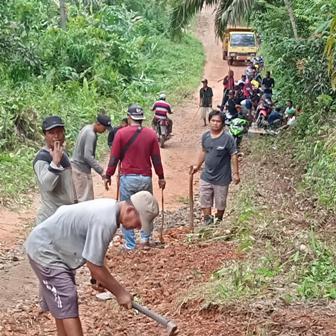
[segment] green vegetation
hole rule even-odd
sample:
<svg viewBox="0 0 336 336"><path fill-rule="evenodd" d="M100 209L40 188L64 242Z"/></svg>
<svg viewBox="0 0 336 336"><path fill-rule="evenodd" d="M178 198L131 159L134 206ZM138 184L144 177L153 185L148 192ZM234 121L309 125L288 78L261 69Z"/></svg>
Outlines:
<svg viewBox="0 0 336 336"><path fill-rule="evenodd" d="M335 34L335 22L332 17L336 10L336 1L292 0L299 38L297 40L292 37L289 18L284 7L263 3L253 15L253 24L259 33L263 43L261 52L266 58L267 68L271 70L277 82L277 97L282 103L287 99L293 100L295 106L302 105L303 113L299 119L299 125L284 145L291 147L302 164L306 166L306 173L304 177L305 186L315 193L322 203L331 208L336 208L336 197L335 166L334 159L336 152L334 144L336 139L334 129L336 120L335 115L336 109L334 92L328 74L328 62L325 51L329 57L329 72L332 77L334 70L335 51L333 45Z"/></svg>
<svg viewBox="0 0 336 336"><path fill-rule="evenodd" d="M202 9L204 4L211 4L215 6L215 29L219 37L223 36L223 32L228 24L236 24L248 19L260 36L262 43L261 54L265 57L267 70L271 70L276 81L276 98L281 105L288 99L293 100L295 106L300 105L303 109L303 114L300 118L296 131L288 141L291 146L294 142L293 148L297 157L302 163L307 165L307 171L304 179L307 187L318 196L319 200L325 205L331 208L336 208L335 152L335 129L336 95L334 89L336 85L335 57L336 53L336 2L327 0L243 0L235 1L218 0L214 1L194 0L175 0L171 21L171 25L174 33L178 34L185 25L189 22L190 18Z"/></svg>
<svg viewBox="0 0 336 336"><path fill-rule="evenodd" d="M335 299L336 277L336 248L333 236L333 224L327 225L331 217L314 203L307 205L314 201L288 189L291 173L290 163L291 156L281 149L284 144L276 139L258 139L251 140L248 144L252 153L248 159L248 166L244 168L245 173L243 183L231 201L232 213L223 225L198 230L195 234L189 236L189 241L201 240L203 244L219 241L230 240L236 244L237 260L225 261L221 268L214 272L210 281L193 290L187 299L202 298L205 306L212 305L248 304L258 302L268 302L272 305L281 302L288 304L294 302L330 299Z"/></svg>
<svg viewBox="0 0 336 336"><path fill-rule="evenodd" d="M35 152L42 142L40 127L41 120L47 115L56 114L62 116L66 123L67 147L71 150L73 142L80 128L93 120L99 110L104 109L109 113L116 125L125 114L127 105L136 102L144 106L147 111L159 93L164 91L172 103L176 103L191 92L197 86L201 73L204 60L202 45L190 35L184 35L179 42L170 41L168 30L169 24L167 14L170 10L169 2L154 0L144 2L139 0L126 1L66 1L67 9L66 29L59 28L59 9L54 1L28 0L10 0L0 4L0 76L2 84L0 90L0 165L2 172L0 179L0 202L6 203L14 198L17 202L34 184L32 161Z"/></svg>

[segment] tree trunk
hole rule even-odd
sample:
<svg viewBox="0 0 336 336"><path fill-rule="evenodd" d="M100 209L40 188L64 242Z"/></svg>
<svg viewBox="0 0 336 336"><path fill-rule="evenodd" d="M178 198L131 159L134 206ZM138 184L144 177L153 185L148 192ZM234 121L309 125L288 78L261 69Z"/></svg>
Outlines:
<svg viewBox="0 0 336 336"><path fill-rule="evenodd" d="M290 0L284 0L285 5L287 9L289 17L291 23L294 36L295 40L298 40L298 36L296 20L294 14L292 6Z"/></svg>
<svg viewBox="0 0 336 336"><path fill-rule="evenodd" d="M61 28L65 30L66 28L67 22L67 18L66 7L65 0L59 0L60 16L60 24Z"/></svg>

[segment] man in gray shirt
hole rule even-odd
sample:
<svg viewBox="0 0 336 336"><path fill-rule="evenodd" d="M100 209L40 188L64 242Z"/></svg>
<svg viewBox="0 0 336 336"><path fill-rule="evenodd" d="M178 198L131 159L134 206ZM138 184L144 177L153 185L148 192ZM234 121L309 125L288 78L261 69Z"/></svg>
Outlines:
<svg viewBox="0 0 336 336"><path fill-rule="evenodd" d="M79 202L90 200L94 199L93 183L92 180L91 169L94 169L102 178L105 183L104 169L95 158L97 141L97 135L105 132L107 128L111 127L111 119L107 115L101 114L97 117L96 123L85 126L80 132L77 138L71 161L73 170L73 179L75 186L77 197Z"/></svg>
<svg viewBox="0 0 336 336"><path fill-rule="evenodd" d="M122 222L123 227L129 229L141 229L150 234L153 229L153 221L159 212L158 202L148 191L142 191L131 196L130 200L118 202L111 199L99 199L73 205L59 207L55 214L33 229L25 243L26 251L31 265L40 283L40 294L42 298L42 309L49 311L55 319L58 335L82 336L83 334L79 317L77 293L73 270L86 264L90 271L92 276L99 284L101 288L105 288L115 296L119 304L127 308L132 308L132 298L128 291L114 278L104 264L105 255L117 229Z"/></svg>
<svg viewBox="0 0 336 336"><path fill-rule="evenodd" d="M42 130L45 136L45 145L37 154L33 163L33 167L37 180L41 196L41 204L37 215L36 224L39 224L50 216L62 205L68 205L74 203L76 199L72 178L70 161L63 147L65 137L64 124L61 118L57 116L46 117L42 124Z"/></svg>
<svg viewBox="0 0 336 336"><path fill-rule="evenodd" d="M240 182L238 163L237 151L234 139L229 133L224 130L225 117L220 111L212 111L209 115L210 130L203 134L202 139L202 149L196 166L193 167L193 174L199 170L204 162L204 167L200 181L200 201L204 217L204 223L207 225L214 223L214 219L211 215L211 209L214 203L217 210L216 215L216 220L221 221L225 211L229 185L232 181L231 160L233 167L233 178L235 185Z"/></svg>

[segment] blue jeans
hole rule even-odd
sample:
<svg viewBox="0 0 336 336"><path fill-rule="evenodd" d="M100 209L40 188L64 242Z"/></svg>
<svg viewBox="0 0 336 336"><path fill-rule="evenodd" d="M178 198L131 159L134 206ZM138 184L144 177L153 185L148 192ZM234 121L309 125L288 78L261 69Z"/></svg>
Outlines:
<svg viewBox="0 0 336 336"><path fill-rule="evenodd" d="M122 175L120 179L120 201L129 200L132 195L140 191L148 191L151 193L153 192L152 185L152 178L148 176L138 175ZM126 249L136 249L136 239L135 235L134 230L127 230L122 225L122 232L124 237L125 243L124 245ZM151 236L141 231L141 240L143 243L149 241L150 237Z"/></svg>

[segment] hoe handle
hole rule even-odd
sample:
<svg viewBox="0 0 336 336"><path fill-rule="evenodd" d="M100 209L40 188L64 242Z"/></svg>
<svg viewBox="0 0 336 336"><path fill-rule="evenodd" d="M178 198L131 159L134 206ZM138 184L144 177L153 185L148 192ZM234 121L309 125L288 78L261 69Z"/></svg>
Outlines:
<svg viewBox="0 0 336 336"><path fill-rule="evenodd" d="M167 328L168 334L169 335L173 335L177 328L177 327L173 322L168 320L162 316L137 303L133 301L132 306L132 307L141 313L152 319L163 326L163 327Z"/></svg>

